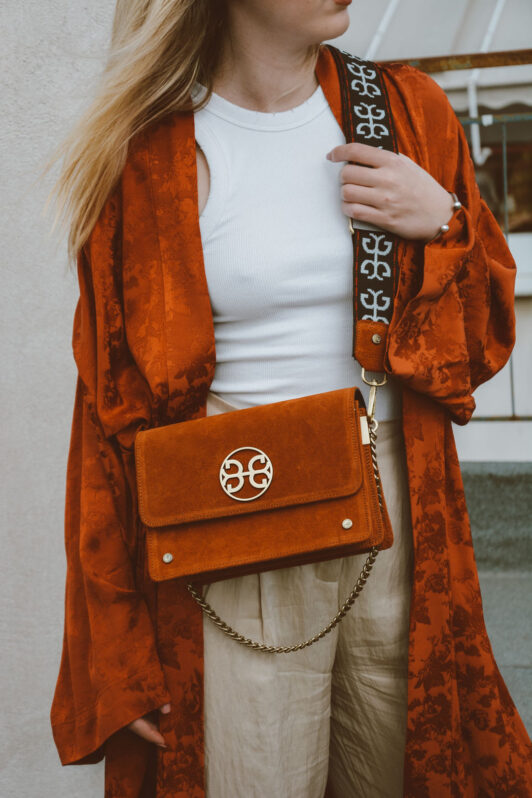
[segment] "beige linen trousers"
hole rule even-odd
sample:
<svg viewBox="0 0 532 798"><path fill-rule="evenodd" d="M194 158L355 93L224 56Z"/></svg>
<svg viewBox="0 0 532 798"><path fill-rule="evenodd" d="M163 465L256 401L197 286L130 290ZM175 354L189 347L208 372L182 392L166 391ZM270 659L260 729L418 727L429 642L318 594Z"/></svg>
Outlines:
<svg viewBox="0 0 532 798"><path fill-rule="evenodd" d="M207 798L323 798L327 784L334 798L401 798L407 711L407 662L412 563L412 537L402 425L399 419L379 423L377 441L377 454L381 479L394 534L393 547L379 553L367 583L349 613L329 635L303 651L277 655L252 651L223 634L208 618L204 617L204 659L206 787ZM329 622L350 592L368 555L363 554L229 579L203 587L205 597L223 619L244 635L271 644L294 644L313 635ZM236 409L211 391L207 404L207 416Z"/></svg>

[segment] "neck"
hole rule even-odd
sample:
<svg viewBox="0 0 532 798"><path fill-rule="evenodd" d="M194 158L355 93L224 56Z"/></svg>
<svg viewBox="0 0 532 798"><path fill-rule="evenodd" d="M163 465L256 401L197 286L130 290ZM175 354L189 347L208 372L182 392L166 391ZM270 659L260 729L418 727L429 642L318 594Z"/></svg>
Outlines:
<svg viewBox="0 0 532 798"><path fill-rule="evenodd" d="M319 84L315 74L317 54L311 47L299 45L293 41L289 41L279 32L254 24L252 20L234 14L222 50L221 62L214 80L213 88L216 93L233 103L256 111L273 112L288 110L302 103L311 96Z"/></svg>

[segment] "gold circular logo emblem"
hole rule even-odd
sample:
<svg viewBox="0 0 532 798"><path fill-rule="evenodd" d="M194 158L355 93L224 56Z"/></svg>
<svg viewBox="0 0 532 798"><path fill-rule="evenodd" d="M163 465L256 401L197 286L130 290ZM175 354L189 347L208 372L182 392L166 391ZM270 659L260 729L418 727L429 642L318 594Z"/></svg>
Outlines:
<svg viewBox="0 0 532 798"><path fill-rule="evenodd" d="M235 449L226 456L220 468L219 477L221 486L225 493L231 498L238 501L251 501L260 497L270 486L273 476L273 465L266 453L256 447L246 446Z"/></svg>

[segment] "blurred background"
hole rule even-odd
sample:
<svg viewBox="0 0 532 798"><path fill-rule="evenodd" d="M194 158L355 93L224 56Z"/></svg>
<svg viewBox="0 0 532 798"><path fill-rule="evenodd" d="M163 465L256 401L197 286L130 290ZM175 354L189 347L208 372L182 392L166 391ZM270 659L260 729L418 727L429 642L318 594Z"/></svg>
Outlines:
<svg viewBox="0 0 532 798"><path fill-rule="evenodd" d="M2 604L2 677L0 697L4 711L0 763L0 795L21 798L85 798L103 794L103 765L61 768L50 731L49 712L61 651L65 566L63 528L65 475L76 378L71 348L72 322L78 291L76 276L67 270L65 241L49 237L50 220L43 217L43 206L55 174L38 179L45 162L89 100L106 54L115 2L107 0L2 0L0 7L0 140L2 211L0 215L2 282L2 447L4 467L1 480L3 529ZM454 428L462 466L488 630L499 667L527 727L532 732L532 630L528 619L532 602L531 506L532 502L532 49L532 0L352 0L350 29L333 44L365 58L406 61L428 72L442 86L468 134L481 191L507 236L518 267L516 290L517 343L509 365L476 392L477 410L469 425Z"/></svg>

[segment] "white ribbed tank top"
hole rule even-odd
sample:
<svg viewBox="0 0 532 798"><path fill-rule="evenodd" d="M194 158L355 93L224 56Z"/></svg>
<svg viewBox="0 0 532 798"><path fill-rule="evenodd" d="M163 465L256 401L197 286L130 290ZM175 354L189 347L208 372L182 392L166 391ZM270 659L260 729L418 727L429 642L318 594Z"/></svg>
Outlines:
<svg viewBox="0 0 532 798"><path fill-rule="evenodd" d="M259 112L238 106L213 93L206 107L195 113L195 137L210 166L210 192L200 222L206 276L214 320L216 364L211 390L238 408L247 407L357 385L368 399L368 387L361 381L359 365L352 356L352 244L346 216L341 212L340 175L342 164L326 161L326 152L346 140L319 86L307 101L290 110L274 113ZM377 417L383 420L400 417L400 391L391 379L378 393Z"/></svg>

